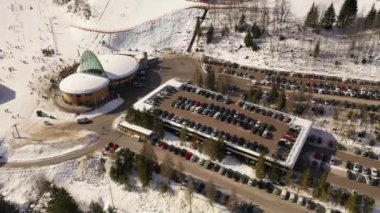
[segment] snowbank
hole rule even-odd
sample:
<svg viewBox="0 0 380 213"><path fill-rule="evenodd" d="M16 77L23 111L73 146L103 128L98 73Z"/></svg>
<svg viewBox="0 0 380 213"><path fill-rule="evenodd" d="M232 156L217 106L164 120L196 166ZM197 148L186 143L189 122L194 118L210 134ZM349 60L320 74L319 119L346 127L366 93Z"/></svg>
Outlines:
<svg viewBox="0 0 380 213"><path fill-rule="evenodd" d="M45 141L38 143L34 141L29 141L29 145L27 138L25 142L26 145L24 145L13 148L9 145L8 152L8 162L21 161L27 161L32 160L43 159L52 157L66 154L85 147L88 146L97 141L98 137L97 133L86 131L88 130L83 130L72 136L72 140L64 139L57 139L53 141Z"/></svg>
<svg viewBox="0 0 380 213"><path fill-rule="evenodd" d="M82 118L86 117L88 118L92 118L109 113L113 111L123 104L124 103L124 99L120 97L118 98L113 100L94 110L90 112L79 115L77 118Z"/></svg>

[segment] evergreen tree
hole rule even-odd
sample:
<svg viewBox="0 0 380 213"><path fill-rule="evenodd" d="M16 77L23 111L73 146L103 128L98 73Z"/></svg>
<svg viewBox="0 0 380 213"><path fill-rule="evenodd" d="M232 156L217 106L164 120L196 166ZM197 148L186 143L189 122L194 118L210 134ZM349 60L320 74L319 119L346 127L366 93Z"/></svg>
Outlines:
<svg viewBox="0 0 380 213"><path fill-rule="evenodd" d="M181 127L180 136L180 143L182 147L186 142L187 134L187 130L184 126L182 129Z"/></svg>
<svg viewBox="0 0 380 213"><path fill-rule="evenodd" d="M242 32L245 30L246 23L245 20L245 16L243 13L242 16L240 18L239 23L236 27L236 31L241 33Z"/></svg>
<svg viewBox="0 0 380 213"><path fill-rule="evenodd" d="M309 167L307 170L306 168L306 172L305 170L300 181L300 189L305 190L310 186L310 182L311 174Z"/></svg>
<svg viewBox="0 0 380 213"><path fill-rule="evenodd" d="M221 33L222 37L228 36L229 34L229 30L228 26L226 26L222 29Z"/></svg>
<svg viewBox="0 0 380 213"><path fill-rule="evenodd" d="M345 206L350 213L353 213L358 212L358 196L355 192L354 194L350 194L350 195L345 205Z"/></svg>
<svg viewBox="0 0 380 213"><path fill-rule="evenodd" d="M77 203L74 199L64 188L53 185L50 190L50 199L48 200L46 208L46 212L51 213L80 213L81 211Z"/></svg>
<svg viewBox="0 0 380 213"><path fill-rule="evenodd" d="M244 40L245 46L251 48L253 44L252 36L250 32L248 32L245 37Z"/></svg>
<svg viewBox="0 0 380 213"><path fill-rule="evenodd" d="M13 204L5 200L3 195L0 194L0 212L9 213L17 213L19 212Z"/></svg>
<svg viewBox="0 0 380 213"><path fill-rule="evenodd" d="M317 6L316 7L314 2L312 5L312 6L309 11L306 17L304 25L307 27L316 28L318 26L319 16L319 10Z"/></svg>
<svg viewBox="0 0 380 213"><path fill-rule="evenodd" d="M93 201L92 200L89 206L89 210L88 213L106 213L106 211L104 211L102 206L100 204Z"/></svg>
<svg viewBox="0 0 380 213"><path fill-rule="evenodd" d="M278 110L283 110L285 108L286 104L286 96L285 91L281 91L279 95L278 102L277 106Z"/></svg>
<svg viewBox="0 0 380 213"><path fill-rule="evenodd" d="M262 31L259 26L255 23L254 23L251 28L252 36L254 39L257 39L261 37L262 35Z"/></svg>
<svg viewBox="0 0 380 213"><path fill-rule="evenodd" d="M313 56L315 58L319 58L320 54L320 41L318 40L315 46Z"/></svg>
<svg viewBox="0 0 380 213"><path fill-rule="evenodd" d="M215 189L216 191L214 183L210 180L206 185L206 196L208 199L211 206L213 206L213 204L215 193Z"/></svg>
<svg viewBox="0 0 380 213"><path fill-rule="evenodd" d="M213 70L209 70L207 76L207 88L211 90L215 90L215 72Z"/></svg>
<svg viewBox="0 0 380 213"><path fill-rule="evenodd" d="M380 28L380 9L377 13L377 16L375 22L375 26L378 28Z"/></svg>
<svg viewBox="0 0 380 213"><path fill-rule="evenodd" d="M292 184L293 170L291 170L287 172L285 178L284 176L284 181L285 185L290 186Z"/></svg>
<svg viewBox="0 0 380 213"><path fill-rule="evenodd" d="M331 4L327 10L325 12L321 21L321 24L324 29L328 30L332 29L333 26L336 18L336 15L335 10L332 2Z"/></svg>
<svg viewBox="0 0 380 213"><path fill-rule="evenodd" d="M261 153L257 162L255 166L256 177L261 180L261 179L265 178L265 160L264 153Z"/></svg>
<svg viewBox="0 0 380 213"><path fill-rule="evenodd" d="M316 188L315 186L315 190L313 192L313 197L318 198L319 198L323 195L324 189L326 182L327 178L327 174L326 172L319 178Z"/></svg>
<svg viewBox="0 0 380 213"><path fill-rule="evenodd" d="M206 43L208 44L212 42L214 34L214 28L212 24L211 24L206 34Z"/></svg>
<svg viewBox="0 0 380 213"><path fill-rule="evenodd" d="M152 178L152 170L151 166L154 160L155 162L156 158L154 151L152 147L149 143L144 143L142 150L140 151L140 155L136 156L135 159L135 163L136 171L137 175L141 182L143 187L147 186L151 180Z"/></svg>
<svg viewBox="0 0 380 213"><path fill-rule="evenodd" d="M277 100L277 99L279 95L278 93L278 89L276 85L273 85L267 99L269 103L272 103Z"/></svg>
<svg viewBox="0 0 380 213"><path fill-rule="evenodd" d="M341 8L338 18L339 25L344 28L345 27L346 27L353 23L354 19L355 20L358 9L357 6L357 0L345 0Z"/></svg>
<svg viewBox="0 0 380 213"><path fill-rule="evenodd" d="M365 28L369 29L370 28L374 27L376 24L376 19L377 13L375 7L373 6L375 6L373 3L371 10L370 10L365 18L364 23Z"/></svg>
<svg viewBox="0 0 380 213"><path fill-rule="evenodd" d="M164 178L165 177L169 179L172 176L174 172L173 168L174 166L173 159L171 159L171 158L168 154L167 152L166 155L164 157L163 161L161 165L161 174Z"/></svg>
<svg viewBox="0 0 380 213"><path fill-rule="evenodd" d="M217 154L216 158L220 161L224 158L225 154L225 148L224 137L222 136L221 135L215 143L217 144L216 146Z"/></svg>

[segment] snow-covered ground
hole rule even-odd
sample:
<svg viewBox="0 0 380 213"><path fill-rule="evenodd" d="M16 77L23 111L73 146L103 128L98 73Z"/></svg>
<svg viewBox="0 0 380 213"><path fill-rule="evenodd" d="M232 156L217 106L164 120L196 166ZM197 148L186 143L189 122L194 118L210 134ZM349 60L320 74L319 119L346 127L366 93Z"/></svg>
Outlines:
<svg viewBox="0 0 380 213"><path fill-rule="evenodd" d="M61 155L83 148L92 144L96 142L98 138L96 133L85 130L80 131L75 133L71 133L69 137L64 137L53 139L54 140L36 141L28 138L22 139L12 139L8 142L8 146L2 148L2 156L4 156L3 160L7 160L7 162L24 161L31 161L39 159L43 159Z"/></svg>
<svg viewBox="0 0 380 213"><path fill-rule="evenodd" d="M244 40L246 33L239 33L234 31L234 26L238 23L241 16L244 13L246 17L246 23L251 24L256 21L259 25L262 23L261 14L248 11L234 10L228 10L228 12L210 10L207 16L208 18L203 22L202 26L204 34L212 23L215 29L214 40L211 44L206 44L204 37L194 44L194 48L203 49L205 55L224 60L238 63L245 66L271 69L279 71L309 73L336 76L344 78L352 78L376 81L380 81L380 49L377 43L379 37L374 33L364 33L359 38L341 35L336 31L322 33L318 35L309 31L305 32L301 30L304 21L304 17L310 8L313 1L289 1L291 4L292 12L296 13L295 16L289 16L287 23L269 24L267 31L268 35L256 41L261 49L255 52L245 47ZM380 3L370 0L365 0L358 3L361 10L369 9L374 2L380 8ZM318 41L320 41L320 57L316 59L313 58L313 51ZM229 36L221 37L221 32L224 27L229 27ZM323 3L328 6L331 2L320 0L319 5ZM370 62L362 63L364 57ZM279 40L280 35L284 36L285 40ZM339 5L344 1L334 1ZM373 59L369 61L370 55Z"/></svg>
<svg viewBox="0 0 380 213"><path fill-rule="evenodd" d="M152 184L143 190L135 175L131 175L130 180L134 186L131 192L124 190L124 186L117 184L111 180L108 173L109 163L106 164L107 172L103 173L98 159L92 158L83 158L79 160L66 162L58 165L34 169L0 170L0 183L2 186L0 191L7 199L20 205L25 208L30 201L35 201L39 199L38 182L44 179L51 181L57 185L66 188L73 196L83 210L87 210L91 201L99 202L106 208L113 203L119 212L183 212L189 209L189 203L186 196L186 189L175 184L171 185L172 192L161 194L159 188L160 176L155 176ZM192 212L228 212L225 207L216 204L210 206L206 197L196 194L192 201Z"/></svg>

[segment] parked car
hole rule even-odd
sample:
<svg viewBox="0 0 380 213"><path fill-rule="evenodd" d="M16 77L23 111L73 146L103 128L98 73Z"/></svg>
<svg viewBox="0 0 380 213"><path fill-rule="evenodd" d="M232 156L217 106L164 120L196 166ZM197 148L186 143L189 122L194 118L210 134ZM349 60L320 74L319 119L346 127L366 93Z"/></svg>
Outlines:
<svg viewBox="0 0 380 213"><path fill-rule="evenodd" d="M284 189L282 190L280 195L281 199L286 200L289 198L289 192L286 190Z"/></svg>
<svg viewBox="0 0 380 213"><path fill-rule="evenodd" d="M84 118L80 118L76 120L78 124L89 124L93 122L92 120L86 117L82 117Z"/></svg>
<svg viewBox="0 0 380 213"><path fill-rule="evenodd" d="M354 163L353 170L353 171L358 172L360 171L361 167L358 163Z"/></svg>
<svg viewBox="0 0 380 213"><path fill-rule="evenodd" d="M376 168L372 167L371 168L371 174L373 177L377 177L378 176L378 172Z"/></svg>
<svg viewBox="0 0 380 213"><path fill-rule="evenodd" d="M298 195L294 193L290 193L290 195L289 200L294 203L296 203L298 198Z"/></svg>
<svg viewBox="0 0 380 213"><path fill-rule="evenodd" d="M297 201L297 205L298 204L302 206L306 204L305 203L306 199L304 197L300 196L299 196Z"/></svg>

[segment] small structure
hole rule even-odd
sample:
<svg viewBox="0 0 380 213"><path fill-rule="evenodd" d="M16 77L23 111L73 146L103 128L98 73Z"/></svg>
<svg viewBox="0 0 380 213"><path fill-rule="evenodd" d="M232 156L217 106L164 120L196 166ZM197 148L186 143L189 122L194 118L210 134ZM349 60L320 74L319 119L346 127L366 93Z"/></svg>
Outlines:
<svg viewBox="0 0 380 213"><path fill-rule="evenodd" d="M139 138L139 140L143 141L147 141L153 133L154 132L150 130L130 123L125 121L123 121L118 125L118 129L123 132L129 135L134 136L134 138ZM136 137L137 136L139 137Z"/></svg>

